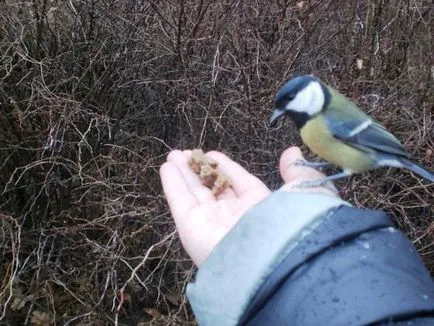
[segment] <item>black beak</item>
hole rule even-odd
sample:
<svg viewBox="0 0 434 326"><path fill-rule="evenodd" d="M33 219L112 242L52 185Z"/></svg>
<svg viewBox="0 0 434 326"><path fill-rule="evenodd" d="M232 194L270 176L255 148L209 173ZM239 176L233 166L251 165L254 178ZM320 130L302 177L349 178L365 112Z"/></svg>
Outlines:
<svg viewBox="0 0 434 326"><path fill-rule="evenodd" d="M275 109L275 110L272 115L270 119L270 124L274 124L272 123L274 122L279 118L285 114L285 111L280 109Z"/></svg>

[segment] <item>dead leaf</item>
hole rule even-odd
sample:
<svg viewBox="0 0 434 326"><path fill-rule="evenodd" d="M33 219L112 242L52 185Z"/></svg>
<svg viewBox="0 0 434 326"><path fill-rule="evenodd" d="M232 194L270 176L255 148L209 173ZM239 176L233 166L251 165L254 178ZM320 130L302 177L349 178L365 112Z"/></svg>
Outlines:
<svg viewBox="0 0 434 326"><path fill-rule="evenodd" d="M36 310L32 312L32 317L30 323L31 325L38 326L44 326L49 325L51 324L51 320L49 314L45 312L41 312L41 311Z"/></svg>

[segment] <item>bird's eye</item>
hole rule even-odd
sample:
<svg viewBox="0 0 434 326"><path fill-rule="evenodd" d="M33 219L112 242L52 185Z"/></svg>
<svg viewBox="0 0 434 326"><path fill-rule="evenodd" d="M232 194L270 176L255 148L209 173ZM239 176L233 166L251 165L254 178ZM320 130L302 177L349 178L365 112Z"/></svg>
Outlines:
<svg viewBox="0 0 434 326"><path fill-rule="evenodd" d="M288 101L292 101L295 97L293 94L289 94L288 96L287 94L287 99Z"/></svg>

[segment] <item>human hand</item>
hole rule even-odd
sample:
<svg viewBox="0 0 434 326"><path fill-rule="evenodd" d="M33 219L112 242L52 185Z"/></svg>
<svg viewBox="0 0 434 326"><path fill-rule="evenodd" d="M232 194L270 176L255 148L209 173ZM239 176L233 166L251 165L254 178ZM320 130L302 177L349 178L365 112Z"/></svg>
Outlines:
<svg viewBox="0 0 434 326"><path fill-rule="evenodd" d="M270 194L271 192L262 181L248 172L238 164L220 152L208 152L206 155L216 160L219 164L218 168L231 180L231 187L216 197L212 194L211 190L201 184L199 177L188 167L188 161L191 156L191 150L180 151L176 150L168 154L167 162L162 165L160 172L163 188L184 247L196 265L200 266L218 243L238 221L245 212ZM291 147L283 152L280 162L280 172L285 183L281 189L287 191L312 192L323 192L335 196L329 189L323 187L302 189L295 187L300 182L322 178L323 174L309 167L293 165L294 161L303 159L299 147Z"/></svg>

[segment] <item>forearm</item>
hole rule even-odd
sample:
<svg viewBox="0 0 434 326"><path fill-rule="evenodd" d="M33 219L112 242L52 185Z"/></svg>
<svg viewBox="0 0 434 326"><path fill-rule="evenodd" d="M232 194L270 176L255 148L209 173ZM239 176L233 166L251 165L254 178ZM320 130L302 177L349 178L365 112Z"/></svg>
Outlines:
<svg viewBox="0 0 434 326"><path fill-rule="evenodd" d="M395 316L400 313L416 311L429 312L433 306L431 278L411 245L400 232L396 231L386 216L380 212L360 210L346 206L343 202L327 195L277 192L247 212L240 221L220 243L198 272L196 281L188 286L188 295L199 323L206 325L233 325L238 323L275 324L279 321L289 321L293 325L306 325L319 321L332 324L340 321L332 318L356 318L355 312L360 311L360 324L384 317ZM400 304L398 298L402 301L410 301L398 295L411 296L411 301L407 306ZM381 312L377 308L382 302L387 306ZM344 307L349 314L337 311ZM420 294L420 300L412 298ZM374 301L376 306L370 306Z"/></svg>

